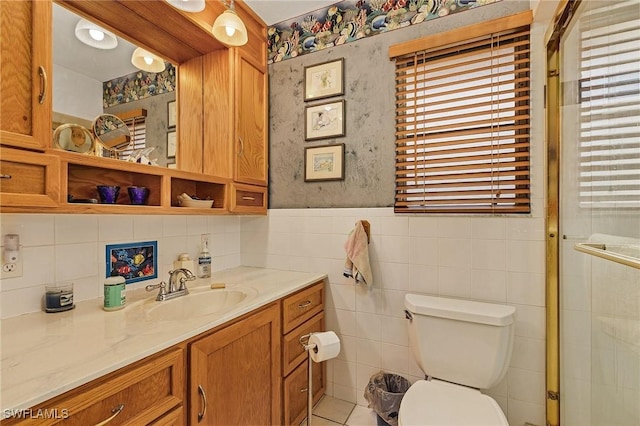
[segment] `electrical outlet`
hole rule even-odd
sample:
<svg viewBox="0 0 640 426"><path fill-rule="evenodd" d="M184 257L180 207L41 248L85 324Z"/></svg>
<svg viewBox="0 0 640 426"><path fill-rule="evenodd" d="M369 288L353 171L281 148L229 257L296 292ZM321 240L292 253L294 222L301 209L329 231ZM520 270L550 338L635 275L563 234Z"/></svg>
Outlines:
<svg viewBox="0 0 640 426"><path fill-rule="evenodd" d="M3 263L2 268L0 275L0 278L4 279L22 277L22 261L21 256L16 263Z"/></svg>
<svg viewBox="0 0 640 426"><path fill-rule="evenodd" d="M22 277L22 260L20 257L16 263L3 263L0 278L4 279Z"/></svg>

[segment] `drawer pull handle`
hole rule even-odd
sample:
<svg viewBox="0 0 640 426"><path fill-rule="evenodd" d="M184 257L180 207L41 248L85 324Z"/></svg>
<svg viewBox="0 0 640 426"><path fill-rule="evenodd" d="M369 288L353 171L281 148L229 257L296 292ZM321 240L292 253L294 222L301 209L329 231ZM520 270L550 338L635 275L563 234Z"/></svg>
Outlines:
<svg viewBox="0 0 640 426"><path fill-rule="evenodd" d="M308 388L303 388L302 390L301 388L299 392L301 393L304 393L308 391Z"/></svg>
<svg viewBox="0 0 640 426"><path fill-rule="evenodd" d="M298 304L298 308L300 309L304 309L310 306L313 303L309 300L306 301L302 303Z"/></svg>
<svg viewBox="0 0 640 426"><path fill-rule="evenodd" d="M244 142L242 138L240 136L239 138L240 146L240 150L237 154L237 156L242 156L244 152Z"/></svg>
<svg viewBox="0 0 640 426"><path fill-rule="evenodd" d="M38 100L40 104L43 104L45 100L47 91L47 75L45 69L41 66L39 66L39 73L41 84L41 90L39 94Z"/></svg>
<svg viewBox="0 0 640 426"><path fill-rule="evenodd" d="M202 386L198 384L198 392L201 397L203 410L202 412L198 412L198 423L200 423L203 419L206 414L207 407L207 403L206 394Z"/></svg>
<svg viewBox="0 0 640 426"><path fill-rule="evenodd" d="M7 174L1 174L0 177L2 179L12 179L12 176Z"/></svg>
<svg viewBox="0 0 640 426"><path fill-rule="evenodd" d="M255 197L248 196L244 196L243 195L242 200L251 201L255 201Z"/></svg>
<svg viewBox="0 0 640 426"><path fill-rule="evenodd" d="M112 409L111 412L113 413L110 417L99 423L95 426L103 426L109 423L117 416L122 412L125 406L124 404L119 404L119 405Z"/></svg>

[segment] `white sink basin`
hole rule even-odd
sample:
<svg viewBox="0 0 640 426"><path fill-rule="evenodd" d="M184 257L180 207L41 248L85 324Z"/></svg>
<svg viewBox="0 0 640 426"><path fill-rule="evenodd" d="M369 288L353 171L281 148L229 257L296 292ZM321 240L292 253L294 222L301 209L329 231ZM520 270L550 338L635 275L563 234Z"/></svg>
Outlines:
<svg viewBox="0 0 640 426"><path fill-rule="evenodd" d="M146 316L153 320L175 320L191 318L196 316L200 316L229 311L250 296L254 297L253 291L242 289L218 289L212 290L208 290L191 292L189 295L166 301L160 302L155 302L150 306L147 305Z"/></svg>

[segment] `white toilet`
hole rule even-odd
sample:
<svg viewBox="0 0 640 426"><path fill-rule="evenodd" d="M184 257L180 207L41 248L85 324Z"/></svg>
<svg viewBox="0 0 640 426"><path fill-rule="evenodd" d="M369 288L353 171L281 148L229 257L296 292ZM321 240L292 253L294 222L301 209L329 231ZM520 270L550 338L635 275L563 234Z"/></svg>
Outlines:
<svg viewBox="0 0 640 426"><path fill-rule="evenodd" d="M429 379L416 381L405 394L400 405L398 422L400 426L432 425L443 426L492 425L508 425L505 415L495 400L477 390L491 388L502 379L508 367L513 345L515 307L503 305L440 297L406 294L405 299L406 315L408 319L409 345L418 364Z"/></svg>

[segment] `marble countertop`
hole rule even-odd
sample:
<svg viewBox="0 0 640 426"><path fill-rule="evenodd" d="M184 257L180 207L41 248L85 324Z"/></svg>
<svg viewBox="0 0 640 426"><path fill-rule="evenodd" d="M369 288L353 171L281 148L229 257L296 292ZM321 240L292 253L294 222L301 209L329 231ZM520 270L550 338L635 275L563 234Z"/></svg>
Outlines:
<svg viewBox="0 0 640 426"><path fill-rule="evenodd" d="M108 312L103 310L101 298L76 303L76 309L67 312L51 314L37 312L1 320L1 377L0 402L3 416L8 411L29 408L104 375L211 329L325 278L326 274L298 272L248 267L238 267L214 273L212 279L201 279L188 283L194 297L198 292L211 291L210 284L214 282L224 282L227 289L243 290L249 295L230 310L209 314L196 314L174 319L165 320L149 314L149 307L175 301L155 302L156 291L148 293L142 289L127 291L127 306L121 310Z"/></svg>

